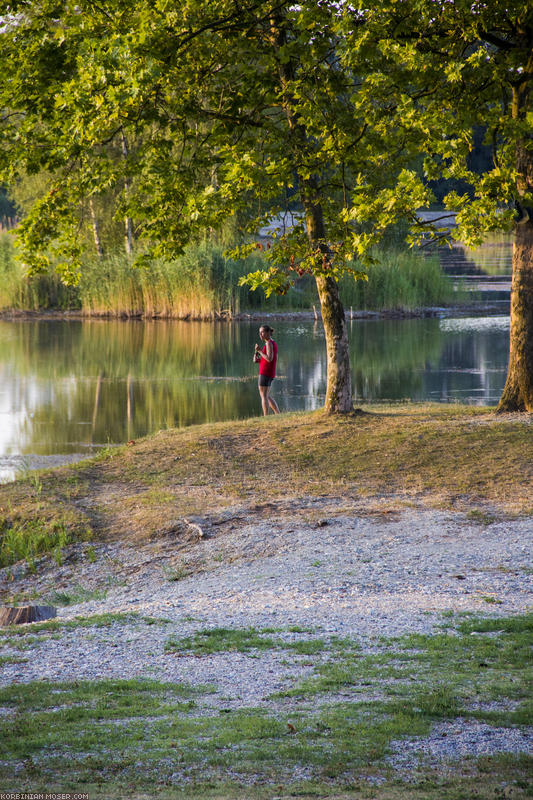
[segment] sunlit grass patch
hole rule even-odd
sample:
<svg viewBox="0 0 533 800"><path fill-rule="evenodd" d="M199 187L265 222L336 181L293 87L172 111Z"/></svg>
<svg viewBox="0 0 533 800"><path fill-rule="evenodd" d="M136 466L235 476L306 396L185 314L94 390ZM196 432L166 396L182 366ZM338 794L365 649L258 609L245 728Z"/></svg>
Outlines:
<svg viewBox="0 0 533 800"><path fill-rule="evenodd" d="M62 550L76 538L74 533L64 522L56 521L50 523L44 519L30 519L20 523L13 523L4 518L0 518L0 567L8 566L20 560L26 560L31 571L35 571L35 561L40 555L51 552L59 566L62 562Z"/></svg>
<svg viewBox="0 0 533 800"><path fill-rule="evenodd" d="M284 649L292 651L297 654L313 654L326 650L326 643L323 639L285 640L280 637L281 629L267 628L257 630L253 628L238 629L214 628L197 632L193 636L180 638L175 636L170 637L165 644L165 652L170 653L192 654L200 656L223 652L234 652L247 653L251 651L258 651Z"/></svg>
<svg viewBox="0 0 533 800"><path fill-rule="evenodd" d="M115 624L145 624L149 625L156 624L167 624L168 620L164 618L148 617L133 612L129 613L113 613L112 612L84 617L76 617L72 619L53 618L45 621L22 625L15 625L5 626L0 629L0 640L24 637L32 637L38 634L51 634L67 630L83 628L102 628L109 627Z"/></svg>

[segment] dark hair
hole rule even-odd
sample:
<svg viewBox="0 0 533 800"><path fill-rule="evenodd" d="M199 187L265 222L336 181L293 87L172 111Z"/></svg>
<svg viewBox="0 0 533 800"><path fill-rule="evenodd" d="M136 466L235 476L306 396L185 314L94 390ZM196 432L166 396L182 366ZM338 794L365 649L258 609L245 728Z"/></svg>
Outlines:
<svg viewBox="0 0 533 800"><path fill-rule="evenodd" d="M260 329L263 329L264 331L272 334L274 331L274 329L270 326L268 324L264 324L260 326Z"/></svg>

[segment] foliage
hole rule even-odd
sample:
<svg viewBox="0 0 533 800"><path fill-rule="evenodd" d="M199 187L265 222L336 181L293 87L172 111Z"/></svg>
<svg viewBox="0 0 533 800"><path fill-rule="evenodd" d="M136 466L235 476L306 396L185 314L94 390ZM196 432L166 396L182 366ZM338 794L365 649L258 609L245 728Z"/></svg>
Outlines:
<svg viewBox="0 0 533 800"><path fill-rule="evenodd" d="M531 179L526 176L533 157L531 129L531 56L533 11L517 0L505 3L435 2L431 0L415 0L400 4L391 0L379 4L355 3L343 17L342 28L346 43L350 47L355 68L362 54L367 53L370 70L364 79L367 84L397 83L397 106L402 109L401 126L414 128L426 137L420 148L425 155L423 166L425 178L431 181L442 177L470 185L470 191L451 191L444 199L447 207L457 212L458 227L452 236L474 245L480 243L483 232L510 228L516 218L515 206L523 216L533 201ZM491 150L492 164L480 173L472 168L472 155L479 140L479 131L485 132L483 142ZM366 219L376 219L387 212L383 194L367 207ZM357 17L364 21L364 35L353 23ZM377 48L378 58L370 58L370 48ZM421 225L412 229L413 236L423 229Z"/></svg>
<svg viewBox="0 0 533 800"><path fill-rule="evenodd" d="M272 266L250 278L250 284L283 294L298 273L363 276L349 264L354 253L363 258L396 218L431 200L430 194L409 166L426 135L410 116L405 99L398 103L393 80L378 82L375 74L388 62L380 49L369 73L368 26L354 25L353 10L330 3L249 2L237 11L231 0L214 3L192 0L186 4L141 2L127 9L117 0L101 8L91 3L65 3L60 10L49 0L37 4L17 3L3 33L5 67L0 95L4 107L13 110L3 118L4 145L0 154L5 178L13 183L21 174L47 170L52 177L49 189L35 204L21 226L20 240L29 268L37 272L53 265L66 281L78 281L80 249L77 234L80 206L89 199L117 189L117 214L134 218L137 235L149 241L152 253L138 256L143 264L154 256L175 256L192 237L246 210L249 234L278 215L304 206L293 230L281 232L267 256ZM311 231L309 215L319 208L326 228ZM393 117L403 125L390 124Z"/></svg>
<svg viewBox="0 0 533 800"><path fill-rule="evenodd" d="M16 213L14 206L6 190L6 188L0 185L0 220L4 217L15 217Z"/></svg>
<svg viewBox="0 0 533 800"><path fill-rule="evenodd" d="M79 297L75 287L66 286L60 279L58 275L53 273L34 275L27 275L15 254L13 237L7 233L0 234L0 308L32 310L39 310L53 308L79 308Z"/></svg>
<svg viewBox="0 0 533 800"><path fill-rule="evenodd" d="M531 152L529 81L531 12L520 2L481 4L419 0L367 4L247 2L239 11L230 0L152 3L141 2L130 8L115 0L103 8L90 3L3 3L4 20L0 101L5 109L0 157L3 178L13 184L23 175L47 171L50 183L22 224L21 244L31 270L41 271L53 264L66 281L78 280L80 250L77 233L81 208L88 199L109 196L119 218L128 215L135 220L137 235L150 242L154 256L175 256L189 239L244 211L250 233L276 216L304 207L291 231L282 231L268 255L272 266L251 276L248 284L283 293L294 280L290 269L340 277L354 253L364 258L397 218L407 217L414 240L427 230L416 218L415 209L432 201L432 195L412 165L423 153L426 182L442 176L471 184L475 194L450 192L445 203L459 212L457 236L476 244L483 231L511 226L515 202L526 208L532 197L516 154ZM481 175L468 166L476 132L482 130L493 151L494 167ZM318 205L325 220L325 234L310 232L310 212Z"/></svg>
<svg viewBox="0 0 533 800"><path fill-rule="evenodd" d="M51 553L59 565L62 560L61 550L75 539L72 532L60 523L48 524L43 520L29 520L21 524L11 524L4 516L0 521L0 567L12 564L25 558L31 570L35 571L35 559L41 555Z"/></svg>

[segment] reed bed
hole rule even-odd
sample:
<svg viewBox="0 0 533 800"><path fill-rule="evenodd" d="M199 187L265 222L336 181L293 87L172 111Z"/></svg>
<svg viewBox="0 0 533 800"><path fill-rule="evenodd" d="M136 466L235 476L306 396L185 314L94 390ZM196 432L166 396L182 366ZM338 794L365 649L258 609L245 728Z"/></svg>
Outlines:
<svg viewBox="0 0 533 800"><path fill-rule="evenodd" d="M412 310L418 308L464 301L464 296L454 293L452 281L441 271L438 256L424 257L411 251L396 249L376 253L376 262L367 268L368 281L356 281L345 276L340 283L340 295L345 306L363 310Z"/></svg>
<svg viewBox="0 0 533 800"><path fill-rule="evenodd" d="M180 257L172 261L154 260L147 266L136 268L125 254L111 255L103 259L86 259L78 287L65 287L54 274L27 277L15 257L12 236L0 234L0 308L35 310L57 308L79 309L89 316L200 319L211 319L223 316L231 317L240 311L257 308L267 311L310 309L319 302L313 278L305 276L284 296L266 298L262 291L252 292L246 287L238 287L239 276L264 267L264 256L258 252L243 260L237 261L224 257L223 247L207 242L190 245ZM394 309L409 310L424 306L441 305L465 299L454 293L452 283L442 272L437 256L425 258L404 249L389 249L377 253L377 262L368 268L368 282L345 277L340 282L341 298L346 308L377 310Z"/></svg>
<svg viewBox="0 0 533 800"><path fill-rule="evenodd" d="M30 277L25 274L24 268L17 260L15 256L13 235L6 233L0 233L0 309L28 310L33 311L49 309L58 309L79 308L80 304L77 289L73 287L69 287L62 283L58 275L52 273L37 275Z"/></svg>
<svg viewBox="0 0 533 800"><path fill-rule="evenodd" d="M207 319L223 315L231 316L248 304L249 290L238 287L238 278L250 271L259 268L257 255L237 263L224 257L222 248L208 243L189 246L181 257L172 261L154 260L147 266L134 269L130 260L121 255L87 262L83 271L79 289L82 312L91 315Z"/></svg>

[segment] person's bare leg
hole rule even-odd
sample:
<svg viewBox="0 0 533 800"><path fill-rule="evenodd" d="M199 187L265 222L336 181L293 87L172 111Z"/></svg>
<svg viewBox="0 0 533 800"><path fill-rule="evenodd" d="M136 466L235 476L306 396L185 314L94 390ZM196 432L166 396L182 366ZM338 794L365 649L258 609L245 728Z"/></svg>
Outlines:
<svg viewBox="0 0 533 800"><path fill-rule="evenodd" d="M269 404L268 399L268 387L259 386L259 391L260 393L263 412L264 415L268 415L268 408Z"/></svg>
<svg viewBox="0 0 533 800"><path fill-rule="evenodd" d="M270 407L273 411L274 413L279 414L280 412L279 408L275 400L269 395L268 396L268 402Z"/></svg>

